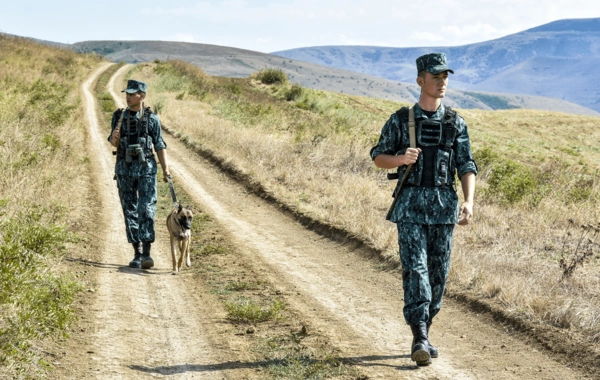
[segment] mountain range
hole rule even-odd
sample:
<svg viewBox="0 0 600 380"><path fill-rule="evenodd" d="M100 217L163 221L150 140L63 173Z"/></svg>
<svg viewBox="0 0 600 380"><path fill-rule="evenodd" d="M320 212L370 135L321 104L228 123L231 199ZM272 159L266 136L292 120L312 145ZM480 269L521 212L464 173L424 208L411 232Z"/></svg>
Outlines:
<svg viewBox="0 0 600 380"><path fill-rule="evenodd" d="M369 46L325 46L301 48L275 52L271 54L322 65L349 70L398 81L413 82L416 76L415 60L418 56L432 52L442 52L448 55L449 66L457 73L451 77L451 86L457 90L536 95L566 100L600 112L600 88L597 80L590 79L586 72L593 72L600 58L600 18L560 20L491 41L454 47L397 48Z"/></svg>

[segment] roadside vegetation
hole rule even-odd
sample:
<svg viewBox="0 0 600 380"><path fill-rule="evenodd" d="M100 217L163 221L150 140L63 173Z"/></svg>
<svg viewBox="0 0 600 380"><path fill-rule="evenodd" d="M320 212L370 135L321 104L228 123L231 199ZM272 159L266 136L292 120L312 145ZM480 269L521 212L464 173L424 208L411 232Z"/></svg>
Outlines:
<svg viewBox="0 0 600 380"><path fill-rule="evenodd" d="M79 85L100 61L94 56L78 55L69 51L40 45L25 39L0 34L0 166L3 174L0 180L0 378L40 378L52 364L44 350L66 334L74 318L71 304L83 285L65 266L62 259L71 252L83 248L82 240L76 232L83 227L86 208L84 200L88 159L84 143L85 128L79 94Z"/></svg>
<svg viewBox="0 0 600 380"><path fill-rule="evenodd" d="M595 234L589 234L589 225L598 228L598 174L600 158L598 118L530 110L458 110L468 123L474 152L480 169L474 224L456 230L448 294L466 294L505 310L509 315L566 332L580 341L596 345L600 340L600 259ZM260 73L241 79L210 77L197 68L178 61L135 66L135 76L150 82L151 98L161 98L161 119L173 134L198 149L211 152L262 185L268 193L300 213L347 231L367 242L388 257L397 258L397 239L395 226L383 220L394 184L386 180L384 171L375 169L367 153L376 142L383 123L403 104L303 88L286 80L265 84ZM586 230L587 254L583 255L582 235Z"/></svg>
<svg viewBox="0 0 600 380"><path fill-rule="evenodd" d="M95 85L94 90L98 102L99 110L99 117L104 126L110 129L110 125L114 111L117 109L117 105L111 95L107 90L107 86L110 79L115 72L125 64L123 62L116 65L112 65L100 75Z"/></svg>

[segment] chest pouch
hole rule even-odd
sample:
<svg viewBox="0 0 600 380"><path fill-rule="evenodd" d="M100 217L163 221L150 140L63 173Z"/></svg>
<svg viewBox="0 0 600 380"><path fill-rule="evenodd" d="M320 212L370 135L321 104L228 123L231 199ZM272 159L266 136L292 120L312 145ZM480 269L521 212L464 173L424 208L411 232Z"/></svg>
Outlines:
<svg viewBox="0 0 600 380"><path fill-rule="evenodd" d="M420 127L418 131L418 141L420 146L425 147L437 146L441 145L442 135L442 123L438 121L430 120L422 120L420 123Z"/></svg>

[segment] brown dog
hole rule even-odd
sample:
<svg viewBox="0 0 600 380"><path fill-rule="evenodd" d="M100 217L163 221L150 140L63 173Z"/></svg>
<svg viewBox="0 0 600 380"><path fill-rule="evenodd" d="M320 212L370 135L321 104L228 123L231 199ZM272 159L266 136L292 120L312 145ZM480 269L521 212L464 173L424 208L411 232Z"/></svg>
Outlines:
<svg viewBox="0 0 600 380"><path fill-rule="evenodd" d="M193 218L193 214L190 206L188 206L184 209L180 204L179 207L174 209L168 216L166 222L169 233L173 266L173 273L174 275L178 274L182 267L184 255L186 259L186 266L190 267L191 265L189 250L191 239L191 223ZM176 250L179 250L180 255L179 260L176 259Z"/></svg>

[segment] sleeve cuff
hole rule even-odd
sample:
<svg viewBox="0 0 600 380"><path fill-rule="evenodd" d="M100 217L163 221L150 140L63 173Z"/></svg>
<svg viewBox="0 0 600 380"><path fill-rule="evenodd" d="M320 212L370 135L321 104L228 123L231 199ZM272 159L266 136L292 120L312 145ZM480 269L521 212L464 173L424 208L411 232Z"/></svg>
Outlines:
<svg viewBox="0 0 600 380"><path fill-rule="evenodd" d="M478 172L478 171L477 167L474 161L472 161L461 165L458 169L458 177L460 178L465 174L471 172L473 172L476 176Z"/></svg>

